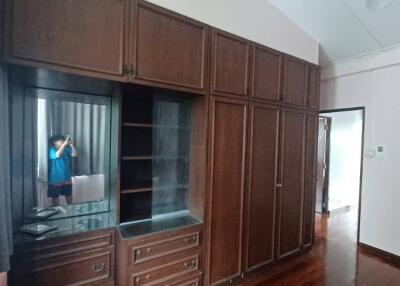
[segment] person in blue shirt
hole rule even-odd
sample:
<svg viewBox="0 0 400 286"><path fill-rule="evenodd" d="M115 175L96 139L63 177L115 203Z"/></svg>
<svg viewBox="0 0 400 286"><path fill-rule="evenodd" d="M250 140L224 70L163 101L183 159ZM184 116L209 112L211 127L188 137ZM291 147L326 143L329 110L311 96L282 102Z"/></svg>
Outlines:
<svg viewBox="0 0 400 286"><path fill-rule="evenodd" d="M68 134L65 138L63 135L54 135L49 138L48 169L48 192L47 196L52 199L52 206L59 206L59 199L60 195L65 196L67 204L72 204L72 190L71 167L71 158L79 156L72 141L72 137Z"/></svg>

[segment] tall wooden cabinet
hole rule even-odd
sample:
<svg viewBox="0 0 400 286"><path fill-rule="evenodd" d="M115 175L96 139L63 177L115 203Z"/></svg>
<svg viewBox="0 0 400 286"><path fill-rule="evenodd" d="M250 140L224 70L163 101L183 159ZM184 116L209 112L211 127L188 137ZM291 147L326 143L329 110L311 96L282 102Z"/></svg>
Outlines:
<svg viewBox="0 0 400 286"><path fill-rule="evenodd" d="M276 262L283 258L300 252L312 245L313 239L315 176L316 120L317 116L315 112L287 107L281 107L259 102L212 96L209 147L209 179L207 223L208 243L208 275L205 282L214 285L237 279L252 271Z"/></svg>
<svg viewBox="0 0 400 286"><path fill-rule="evenodd" d="M279 191L278 224L278 229L276 253L278 258L284 257L300 250L302 241L302 224L303 208L304 186L305 139L306 133L307 116L305 112L297 110L284 108L282 113L281 120L281 131L279 175L279 183L277 187Z"/></svg>
<svg viewBox="0 0 400 286"><path fill-rule="evenodd" d="M246 241L245 254L245 271L250 271L258 267L268 264L274 260L275 231L276 203L276 197L277 193L276 189L278 170L279 119L279 108L275 106L259 103L250 103L250 129L248 139L248 179L247 186L248 192L246 198L246 220L245 237Z"/></svg>
<svg viewBox="0 0 400 286"><path fill-rule="evenodd" d="M304 207L303 222L303 247L311 247L314 239L314 222L315 206L316 186L315 188L316 180L317 147L318 133L318 113L316 112L308 113L307 120L306 154L305 171Z"/></svg>
<svg viewBox="0 0 400 286"><path fill-rule="evenodd" d="M138 268L116 265L121 269L129 269L130 278L122 282L137 285L214 285L236 280L254 271L311 247L313 242L315 179L315 161L319 96L320 68L304 61L162 8L143 0L84 0L50 1L2 0L6 3L4 58L7 63L32 66L123 82L122 126L114 126L115 136L122 136L122 152L115 146L111 154L121 189L115 187L111 197L111 210L118 223L152 217L153 194L165 189L154 180L152 162L155 152L151 149L155 130L169 132L187 132L189 126L153 123L154 105L149 96L159 97L169 93L162 89L173 89L172 94L190 99L191 111L189 156L175 156L184 161L188 182L177 185L179 190L190 189L185 208L202 221L198 231L204 234L204 245L186 257L177 257L179 263L166 270L163 258L157 259L157 267L148 272L143 265ZM185 284L180 279L172 284L156 284L173 278L168 275L172 271L193 273L194 277L185 277ZM119 264L132 263L128 242L124 240ZM194 240L179 237L179 243L189 243ZM162 236L150 240L157 246ZM167 156L157 156L165 161ZM162 272L156 270L163 265ZM175 251L174 245L168 251Z"/></svg>
<svg viewBox="0 0 400 286"><path fill-rule="evenodd" d="M210 189L208 201L208 243L209 247L208 264L209 282L213 284L239 277L242 271L242 252L243 239L242 235L243 223L243 211L245 168L245 159L247 124L247 111L248 105L246 101L217 97L213 97L211 101L211 119L209 141L211 153L209 167L210 174L209 189Z"/></svg>

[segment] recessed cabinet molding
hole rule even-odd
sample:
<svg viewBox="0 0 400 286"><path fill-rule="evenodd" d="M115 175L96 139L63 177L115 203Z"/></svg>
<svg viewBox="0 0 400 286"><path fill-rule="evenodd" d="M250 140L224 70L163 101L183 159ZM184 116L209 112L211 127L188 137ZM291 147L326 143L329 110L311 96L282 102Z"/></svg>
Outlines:
<svg viewBox="0 0 400 286"><path fill-rule="evenodd" d="M217 29L213 29L212 34L212 45L211 68L211 93L217 95L226 95L249 96L249 80L250 58L250 42L247 40L231 34L221 31Z"/></svg>
<svg viewBox="0 0 400 286"><path fill-rule="evenodd" d="M283 102L292 105L303 106L307 106L308 79L308 65L303 61L290 56L285 56L284 62L283 81L283 92L282 96Z"/></svg>
<svg viewBox="0 0 400 286"><path fill-rule="evenodd" d="M257 44L254 44L252 50L253 50L252 81L252 96L257 99L272 101L281 101L281 91L282 65L283 57L281 53Z"/></svg>

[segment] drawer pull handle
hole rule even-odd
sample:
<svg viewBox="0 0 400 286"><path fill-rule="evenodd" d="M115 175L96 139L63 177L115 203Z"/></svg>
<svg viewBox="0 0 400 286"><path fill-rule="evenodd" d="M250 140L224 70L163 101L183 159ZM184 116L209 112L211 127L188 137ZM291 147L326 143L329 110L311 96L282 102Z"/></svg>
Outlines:
<svg viewBox="0 0 400 286"><path fill-rule="evenodd" d="M141 255L141 250L136 250L136 255Z"/></svg>
<svg viewBox="0 0 400 286"><path fill-rule="evenodd" d="M150 274L146 275L146 279L148 280L152 277L149 275Z"/></svg>
<svg viewBox="0 0 400 286"><path fill-rule="evenodd" d="M187 268L192 268L196 266L196 261L194 260L188 262L184 262L184 266Z"/></svg>
<svg viewBox="0 0 400 286"><path fill-rule="evenodd" d="M105 263L100 263L102 264L97 264L92 266L92 270L94 273L98 273L104 271L105 267Z"/></svg>
<svg viewBox="0 0 400 286"><path fill-rule="evenodd" d="M138 283L142 280L138 277L135 279L136 283Z"/></svg>
<svg viewBox="0 0 400 286"><path fill-rule="evenodd" d="M195 242L196 240L196 236L192 236L194 237L187 237L185 238L185 242L193 242L191 241Z"/></svg>
<svg viewBox="0 0 400 286"><path fill-rule="evenodd" d="M149 246L147 249L148 254L150 251L151 253L151 248Z"/></svg>

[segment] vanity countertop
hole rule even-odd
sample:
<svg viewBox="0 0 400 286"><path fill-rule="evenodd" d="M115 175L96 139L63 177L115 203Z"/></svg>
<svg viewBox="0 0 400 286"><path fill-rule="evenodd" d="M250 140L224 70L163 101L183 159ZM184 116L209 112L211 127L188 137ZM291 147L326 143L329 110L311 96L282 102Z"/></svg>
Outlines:
<svg viewBox="0 0 400 286"><path fill-rule="evenodd" d="M155 218L122 225L118 227L120 233L123 239L132 239L140 236L174 230L190 226L202 224L200 220L193 216L188 213L177 215L171 215L159 216Z"/></svg>
<svg viewBox="0 0 400 286"><path fill-rule="evenodd" d="M18 232L15 243L15 245L19 245L29 243L43 241L43 240L61 237L82 233L104 229L108 229L116 227L115 223L111 216L108 212L94 214L72 217L54 220L47 220L42 222L52 226L56 226L57 228L43 234L39 236L35 236L21 232Z"/></svg>

